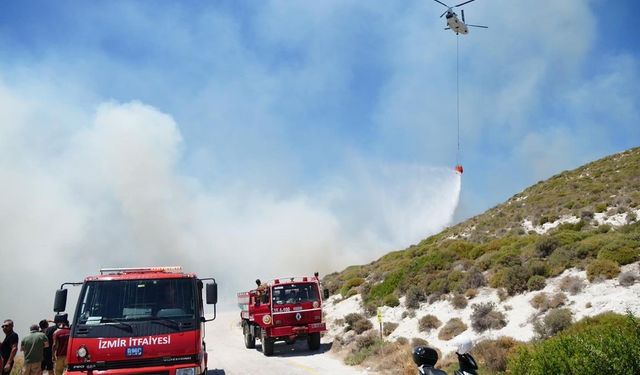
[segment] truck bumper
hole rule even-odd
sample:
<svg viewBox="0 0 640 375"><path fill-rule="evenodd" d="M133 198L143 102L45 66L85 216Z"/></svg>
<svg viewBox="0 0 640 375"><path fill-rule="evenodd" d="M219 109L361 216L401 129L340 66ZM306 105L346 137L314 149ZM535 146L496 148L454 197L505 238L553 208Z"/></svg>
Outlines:
<svg viewBox="0 0 640 375"><path fill-rule="evenodd" d="M198 375L204 374L204 370L195 364L190 365L188 364L184 364L177 366L155 366L151 367L129 368L118 369L100 370L65 371L65 374L71 375L75 374L80 375L135 375L139 374L150 375L176 375L178 369L195 369L195 374Z"/></svg>
<svg viewBox="0 0 640 375"><path fill-rule="evenodd" d="M324 322L320 323L313 323L308 325L302 326L287 326L273 327L268 331L269 336L274 337L285 337L307 335L311 333L322 332L326 331L326 326Z"/></svg>

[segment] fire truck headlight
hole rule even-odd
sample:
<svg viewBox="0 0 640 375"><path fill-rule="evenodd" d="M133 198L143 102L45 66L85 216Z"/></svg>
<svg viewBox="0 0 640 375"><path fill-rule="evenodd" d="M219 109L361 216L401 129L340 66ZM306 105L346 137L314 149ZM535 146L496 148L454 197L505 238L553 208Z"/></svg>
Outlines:
<svg viewBox="0 0 640 375"><path fill-rule="evenodd" d="M185 368L177 369L176 371L176 375L194 375L198 374L197 369L198 368Z"/></svg>
<svg viewBox="0 0 640 375"><path fill-rule="evenodd" d="M271 316L269 315L264 315L262 319L263 323L268 325L269 324L271 323Z"/></svg>
<svg viewBox="0 0 640 375"><path fill-rule="evenodd" d="M80 346L77 351L77 356L78 358L83 359L87 357L88 353L87 348L84 346Z"/></svg>

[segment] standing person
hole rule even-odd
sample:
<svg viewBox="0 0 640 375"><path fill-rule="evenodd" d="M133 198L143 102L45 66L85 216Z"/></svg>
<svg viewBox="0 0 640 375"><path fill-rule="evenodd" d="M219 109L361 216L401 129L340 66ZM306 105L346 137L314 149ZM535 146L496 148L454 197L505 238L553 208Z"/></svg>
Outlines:
<svg viewBox="0 0 640 375"><path fill-rule="evenodd" d="M53 347L52 349L54 365L54 371L55 375L62 375L65 368L67 364L66 356L67 352L67 348L70 332L69 323L66 319L60 324L60 328L53 333Z"/></svg>
<svg viewBox="0 0 640 375"><path fill-rule="evenodd" d="M44 333L50 345L44 349L43 355L42 366L41 365L44 374L45 370L48 375L50 375L53 373L53 365L51 344L53 341L53 334L57 327L55 324L49 325L49 321L46 319L44 319L39 322L40 332Z"/></svg>
<svg viewBox="0 0 640 375"><path fill-rule="evenodd" d="M48 347L48 342L45 334L39 331L39 325L33 324L30 328L30 333L24 337L21 343L21 349L24 353L24 364L22 374L25 375L42 375L42 364L44 353L44 348Z"/></svg>
<svg viewBox="0 0 640 375"><path fill-rule="evenodd" d="M2 329L5 334L5 338L0 346L0 351L3 362L2 375L8 375L10 374L14 364L14 358L17 352L17 348L19 339L18 334L13 331L14 322L10 319L5 319L2 325Z"/></svg>

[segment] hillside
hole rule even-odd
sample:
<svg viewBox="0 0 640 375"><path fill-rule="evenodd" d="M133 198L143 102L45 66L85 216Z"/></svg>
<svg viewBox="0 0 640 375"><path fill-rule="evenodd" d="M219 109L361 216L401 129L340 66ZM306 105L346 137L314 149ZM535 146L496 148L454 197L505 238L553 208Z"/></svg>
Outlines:
<svg viewBox="0 0 640 375"><path fill-rule="evenodd" d="M571 267L586 268L594 258L614 260L621 265L636 261L640 244L638 221L640 209L640 146L596 161L571 171L566 171L528 188L503 203L477 216L451 227L404 250L392 252L367 265L351 266L340 272L327 275L323 280L332 294L340 292L344 298L359 292L372 310L386 299L392 300L405 294L412 285L418 299L456 291L461 292L484 285L483 279L495 287L505 287L510 294L526 291L529 278L533 276L552 277Z"/></svg>
<svg viewBox="0 0 640 375"><path fill-rule="evenodd" d="M454 337L472 334L475 339L509 336L525 340L553 335L572 321L606 311L640 313L638 279L640 248L640 147L595 161L572 171L566 171L534 185L484 213L451 227L404 250L392 252L368 264L353 266L326 276L323 281L332 293L330 318L339 346L351 347L351 362L358 363L366 358L353 336L339 334L342 330L353 331L351 326L370 327L353 316L344 316L345 311L362 312L374 324L373 314L380 306L388 324L387 340L405 340L414 337L426 338L447 352L453 350ZM548 332L547 319L558 319L564 323ZM419 332L418 322L424 325L425 332ZM615 293L617 301L606 302ZM396 341L400 351L408 350Z"/></svg>

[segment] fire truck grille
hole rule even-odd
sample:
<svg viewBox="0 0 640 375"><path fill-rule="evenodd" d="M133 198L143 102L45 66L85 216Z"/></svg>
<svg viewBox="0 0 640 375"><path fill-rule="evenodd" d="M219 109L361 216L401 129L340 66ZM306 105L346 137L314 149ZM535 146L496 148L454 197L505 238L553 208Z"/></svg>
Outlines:
<svg viewBox="0 0 640 375"><path fill-rule="evenodd" d="M200 362L197 355L185 355L187 356L167 357L121 361L99 362L93 362L77 364L69 364L68 366L69 370L75 371L90 370L105 370L116 369L135 368L159 366L165 366ZM145 375L168 375L169 371L164 372L143 373Z"/></svg>

